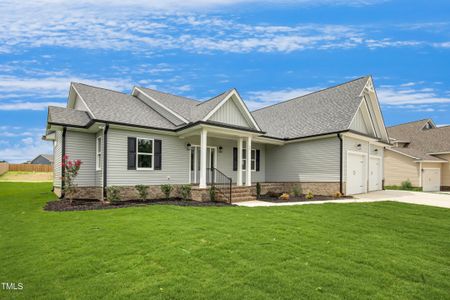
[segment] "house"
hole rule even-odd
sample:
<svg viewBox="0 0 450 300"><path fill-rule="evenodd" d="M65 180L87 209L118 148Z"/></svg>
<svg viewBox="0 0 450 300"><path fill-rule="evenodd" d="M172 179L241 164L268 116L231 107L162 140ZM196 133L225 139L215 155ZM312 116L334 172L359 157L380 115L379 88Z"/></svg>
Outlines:
<svg viewBox="0 0 450 300"><path fill-rule="evenodd" d="M136 198L135 185L144 184L151 186L151 194L157 198L160 185L168 183L176 186L189 183L193 185L192 198L199 201L208 197L208 187L213 181L220 189L222 196L228 199L233 195L233 201L252 199L257 181L262 185L262 193L269 191L291 191L294 186L299 186L305 191L310 190L315 194L334 194L338 192L349 195L382 189L384 149L389 140L371 77L366 76L329 88L250 112L236 89L231 89L204 102L140 87L134 87L131 95L78 83L70 84L67 108L49 106L46 139L53 141L55 166L54 190L60 196L62 187L60 166L62 156L67 155L72 159L81 159L83 163L76 181L80 197L100 199L105 195L105 187L119 185L123 199Z"/></svg>
<svg viewBox="0 0 450 300"><path fill-rule="evenodd" d="M28 163L33 164L39 164L52 165L53 163L53 158L54 160L53 154L41 154L37 156L36 157Z"/></svg>
<svg viewBox="0 0 450 300"><path fill-rule="evenodd" d="M431 119L426 119L398 125L387 128L393 147L389 148L385 153L385 175L386 185L400 185L403 181L410 180L413 186L418 187L422 187L424 191L429 191L450 190L450 126L437 127Z"/></svg>

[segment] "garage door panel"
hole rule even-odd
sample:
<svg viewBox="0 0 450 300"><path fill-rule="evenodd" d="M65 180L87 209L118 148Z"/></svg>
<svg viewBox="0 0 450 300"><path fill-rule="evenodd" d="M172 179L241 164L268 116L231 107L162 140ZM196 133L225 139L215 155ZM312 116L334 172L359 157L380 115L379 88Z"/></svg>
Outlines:
<svg viewBox="0 0 450 300"><path fill-rule="evenodd" d="M382 159L379 157L375 156L371 156L369 160L369 191L377 191L382 189Z"/></svg>
<svg viewBox="0 0 450 300"><path fill-rule="evenodd" d="M348 195L364 193L366 192L366 162L367 158L364 154L351 152L347 152L347 176L346 180L347 184L346 194Z"/></svg>
<svg viewBox="0 0 450 300"><path fill-rule="evenodd" d="M436 168L425 168L423 169L422 178L422 183L423 191L429 192L433 192L441 190L440 189L440 169Z"/></svg>

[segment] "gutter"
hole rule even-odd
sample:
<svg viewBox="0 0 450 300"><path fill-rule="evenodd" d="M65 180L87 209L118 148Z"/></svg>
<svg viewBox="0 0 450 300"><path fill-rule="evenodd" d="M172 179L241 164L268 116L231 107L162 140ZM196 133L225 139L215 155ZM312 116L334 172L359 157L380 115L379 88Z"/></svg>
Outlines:
<svg viewBox="0 0 450 300"><path fill-rule="evenodd" d="M106 195L107 179L107 135L109 128L109 124L106 124L104 129L103 140L103 178L102 191L102 195L103 199Z"/></svg>
<svg viewBox="0 0 450 300"><path fill-rule="evenodd" d="M67 127L63 127L62 138L62 149L61 164L62 164L65 155L66 145L66 135ZM64 198L64 186L65 188L63 177L64 179L65 173L65 169L61 166L61 194L60 199Z"/></svg>
<svg viewBox="0 0 450 300"><path fill-rule="evenodd" d="M339 191L342 195L343 193L343 141L342 137L340 133L338 133L337 136L340 141L340 172L339 177L340 175L339 186Z"/></svg>

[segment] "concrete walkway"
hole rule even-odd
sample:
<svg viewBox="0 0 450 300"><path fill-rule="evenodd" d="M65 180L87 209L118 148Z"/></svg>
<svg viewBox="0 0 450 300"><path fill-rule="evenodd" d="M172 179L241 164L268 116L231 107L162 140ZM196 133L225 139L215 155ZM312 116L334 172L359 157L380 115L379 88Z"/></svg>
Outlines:
<svg viewBox="0 0 450 300"><path fill-rule="evenodd" d="M378 191L365 194L355 195L353 199L332 200L318 201L289 202L285 203L273 203L262 201L250 201L235 203L236 205L249 207L272 206L278 206L301 205L312 204L335 203L353 203L370 202L387 201L387 200L407 203L425 205L441 207L446 208L450 208L450 195L439 193L429 193L419 192L401 191L388 190L384 191Z"/></svg>

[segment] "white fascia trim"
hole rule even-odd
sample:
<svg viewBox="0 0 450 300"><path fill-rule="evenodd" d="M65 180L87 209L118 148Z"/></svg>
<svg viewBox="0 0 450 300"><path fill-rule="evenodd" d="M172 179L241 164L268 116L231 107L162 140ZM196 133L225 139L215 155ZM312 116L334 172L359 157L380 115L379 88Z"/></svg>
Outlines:
<svg viewBox="0 0 450 300"><path fill-rule="evenodd" d="M446 151L448 152L440 152L428 153L426 154L433 155L437 155L446 154L450 154L450 151Z"/></svg>
<svg viewBox="0 0 450 300"><path fill-rule="evenodd" d="M256 129L262 131L259 127L251 114L235 89L233 89L214 109L210 111L202 121L206 121L221 107L234 95L236 96L241 107L241 111L244 111L247 117L251 122L252 124Z"/></svg>
<svg viewBox="0 0 450 300"><path fill-rule="evenodd" d="M417 163L448 163L448 161L439 161L425 160L421 160L419 161L414 161ZM426 169L425 167L424 169Z"/></svg>
<svg viewBox="0 0 450 300"><path fill-rule="evenodd" d="M385 149L402 155L403 155L414 159L419 161L421 159L410 155L408 155L399 151L397 151L391 148L387 148Z"/></svg>
<svg viewBox="0 0 450 300"><path fill-rule="evenodd" d="M164 109L179 119L183 122L187 124L190 122L184 118L180 115L175 112L152 97L137 87L134 87L132 93L133 96L135 96L135 90L139 91L142 94L147 97L147 98L163 108Z"/></svg>
<svg viewBox="0 0 450 300"><path fill-rule="evenodd" d="M82 97L73 84L71 84L71 86L78 96L79 98L83 103L87 109L89 113L91 116L91 118L96 119L95 115L93 113L87 104Z"/></svg>
<svg viewBox="0 0 450 300"><path fill-rule="evenodd" d="M348 129L351 129L351 127L356 117L357 116L360 109L364 102L365 109L366 108L373 134L376 136L376 131L374 127L373 120L370 115L370 112L368 106L366 102L365 97L362 97L361 101L356 112L352 118L352 119L349 125ZM364 114L363 115L364 117Z"/></svg>

